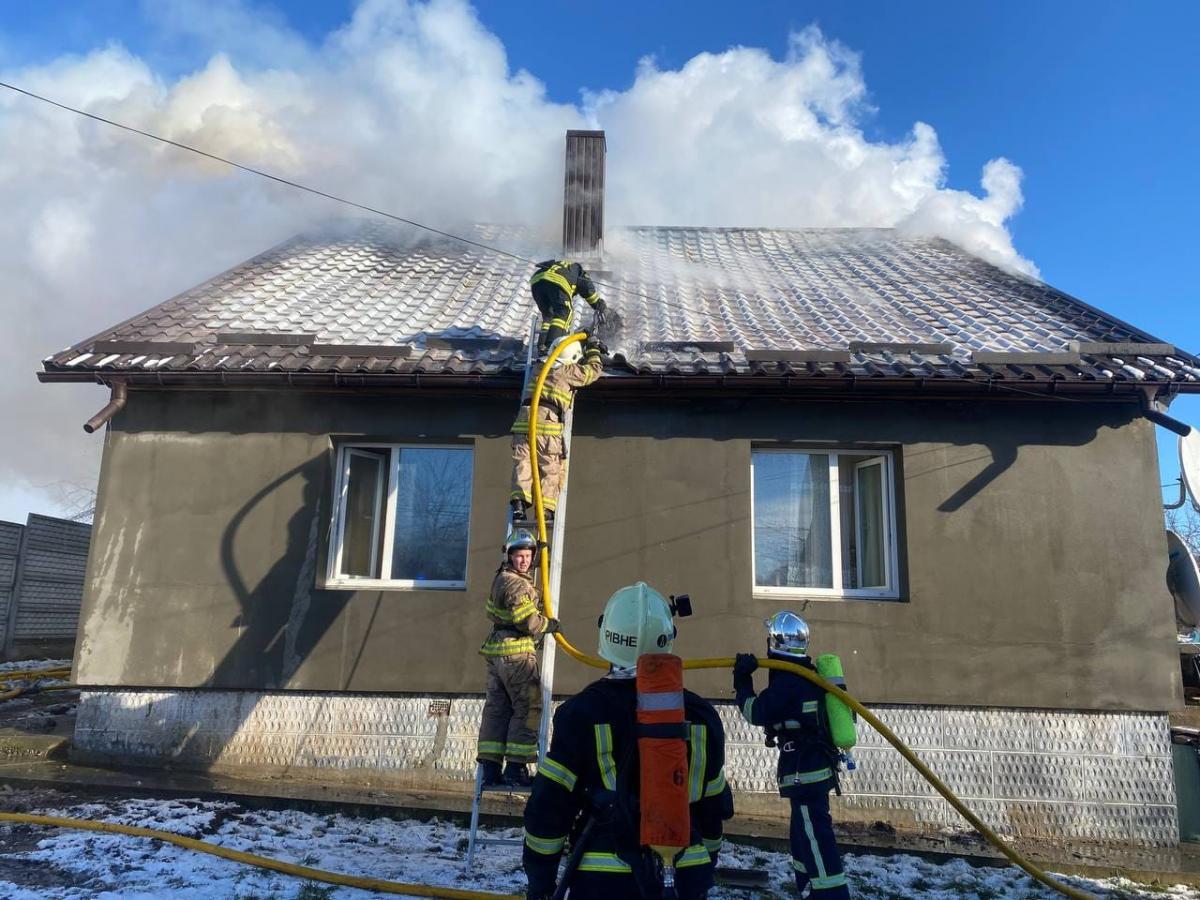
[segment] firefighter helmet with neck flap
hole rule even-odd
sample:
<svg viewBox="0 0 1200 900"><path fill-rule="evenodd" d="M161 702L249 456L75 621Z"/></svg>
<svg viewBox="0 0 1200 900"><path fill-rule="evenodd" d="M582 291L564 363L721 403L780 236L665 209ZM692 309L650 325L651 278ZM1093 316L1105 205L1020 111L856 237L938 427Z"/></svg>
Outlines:
<svg viewBox="0 0 1200 900"><path fill-rule="evenodd" d="M599 624L599 656L619 668L628 669L635 667L638 656L644 653L670 653L676 633L670 606L661 594L642 581L618 590L609 598Z"/></svg>
<svg viewBox="0 0 1200 900"><path fill-rule="evenodd" d="M579 341L574 341L564 347L563 351L557 358L555 362L555 367L566 364L577 363L582 357L582 350ZM570 335L565 335L555 340L550 346L549 351L551 354L558 347L570 338Z"/></svg>

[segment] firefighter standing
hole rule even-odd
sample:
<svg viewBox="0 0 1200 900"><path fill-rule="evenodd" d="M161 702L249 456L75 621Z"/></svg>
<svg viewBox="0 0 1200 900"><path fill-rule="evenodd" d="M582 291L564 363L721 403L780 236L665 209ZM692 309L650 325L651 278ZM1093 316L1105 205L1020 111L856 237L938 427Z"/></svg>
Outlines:
<svg viewBox="0 0 1200 900"><path fill-rule="evenodd" d="M581 264L560 260L548 260L540 263L530 281L531 291L542 318L538 348L540 353L546 352L553 342L567 333L571 326L574 297L581 296L595 312L597 325L602 326L605 322L607 314L606 306Z"/></svg>
<svg viewBox="0 0 1200 900"><path fill-rule="evenodd" d="M636 669L640 653L669 653L676 633L670 608L661 595L642 582L619 590L609 599L600 623L599 655L611 664L610 673L562 703L554 716L553 741L538 770L526 809L523 864L528 880L528 899L543 900L554 893L559 859L570 836L573 860L578 856L578 868L568 874L571 900L660 897L656 859L639 842ZM705 897L711 885L723 831L722 820L733 815L732 796L724 778L724 731L712 704L689 691L684 691L684 711L689 724L688 763L692 842L675 861L678 896L684 900ZM589 816L596 818L590 832L584 826Z"/></svg>
<svg viewBox="0 0 1200 900"><path fill-rule="evenodd" d="M545 380L538 410L537 461L540 469L543 504L548 523L553 518L565 473L563 423L577 390L595 382L603 372L603 354L607 349L601 342L589 338L582 351L583 363L578 362L581 354L577 341L566 346ZM532 462L528 438L531 398L534 384L530 383L512 428L513 479L510 497L514 521L529 521L528 509L532 504Z"/></svg>
<svg viewBox="0 0 1200 900"><path fill-rule="evenodd" d="M802 894L806 886L811 887L812 897L827 900L847 900L850 896L830 817L829 791L837 787L838 753L832 741L825 712L825 691L794 673L770 670L768 687L756 697L752 677L759 664L753 654L738 654L733 672L736 701L744 718L751 724L766 728L769 743L778 743L780 754L777 773L780 794L791 804L790 843L795 880ZM792 612L782 611L767 620L769 657L816 670L808 655L809 630L805 621Z"/></svg>
<svg viewBox="0 0 1200 900"><path fill-rule="evenodd" d="M478 740L477 759L483 768L483 784L494 785L503 782L518 786L527 786L532 783L526 766L538 756L537 737L542 708L541 686L538 668L537 651L543 636L559 631L558 620L544 616L540 596L532 575L537 542L529 532L522 530L514 533L504 545L505 559L495 576L485 610L494 627L480 650L487 663L486 697ZM502 773L502 764L507 758L508 764Z"/></svg>

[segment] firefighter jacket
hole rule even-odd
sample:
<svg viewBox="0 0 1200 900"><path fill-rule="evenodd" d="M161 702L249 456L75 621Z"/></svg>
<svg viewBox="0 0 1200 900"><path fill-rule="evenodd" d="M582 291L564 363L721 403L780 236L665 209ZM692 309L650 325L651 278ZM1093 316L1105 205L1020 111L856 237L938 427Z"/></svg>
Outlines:
<svg viewBox="0 0 1200 900"><path fill-rule="evenodd" d="M595 286L579 263L559 260L549 260L539 264L530 281L531 287L541 282L552 283L564 292L569 301L578 296L585 300L590 306L594 306L600 298Z"/></svg>
<svg viewBox="0 0 1200 900"><path fill-rule="evenodd" d="M756 696L751 673L735 674L734 683L737 703L743 716L750 724L764 727L777 743L780 751L777 773L780 795L786 797L804 796L836 788L838 754L830 736L825 711L825 691L803 678L790 672L769 670L768 688ZM790 658L783 660L816 671L811 660Z"/></svg>
<svg viewBox="0 0 1200 900"><path fill-rule="evenodd" d="M593 878L629 874L642 856L637 798L639 787L636 723L637 693L635 679L603 678L562 703L555 714L552 743L537 773L524 815L525 839L523 862L532 894L553 889L559 861L569 836L579 833L599 798L616 798L615 811L600 816L584 847L577 877ZM685 714L688 724L688 761L692 843L676 860L681 888L691 875L709 884L723 832L722 820L733 815L732 795L726 783L724 768L725 737L721 722L711 703L685 690Z"/></svg>
<svg viewBox="0 0 1200 900"><path fill-rule="evenodd" d="M547 437L561 435L563 431L563 421L573 402L575 391L595 382L603 372L603 362L600 350L590 346L585 352L583 362L560 365L552 368L545 379L538 409L538 433ZM520 411L512 427L512 434L527 434L529 429L529 414L533 392L536 382L531 382L522 399Z"/></svg>
<svg viewBox="0 0 1200 900"><path fill-rule="evenodd" d="M496 573L486 605L486 612L493 625L492 631L480 649L483 656L507 656L535 653L539 642L549 626L549 619L544 616L539 592L530 573L525 575L518 573L507 560Z"/></svg>

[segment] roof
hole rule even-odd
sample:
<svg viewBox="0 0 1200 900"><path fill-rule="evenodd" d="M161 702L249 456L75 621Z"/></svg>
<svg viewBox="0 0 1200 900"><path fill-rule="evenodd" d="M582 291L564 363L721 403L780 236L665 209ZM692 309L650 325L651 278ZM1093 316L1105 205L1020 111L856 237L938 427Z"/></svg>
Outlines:
<svg viewBox="0 0 1200 900"><path fill-rule="evenodd" d="M604 259L593 271L610 306L620 311L626 324L613 348L612 374L631 376L762 376L801 380L998 384L1008 382L1067 387L1161 384L1200 391L1200 360L1039 281L1004 272L944 240L909 236L890 229L821 229L633 227L610 234ZM406 377L469 376L507 381L522 371L533 306L527 284L532 268L526 261L435 236L417 236L372 222L354 222L298 236L152 309L44 360L43 380L130 378L161 383L274 376L297 384L321 375L350 384ZM555 247L519 229L478 225L469 237L531 260L554 256Z"/></svg>

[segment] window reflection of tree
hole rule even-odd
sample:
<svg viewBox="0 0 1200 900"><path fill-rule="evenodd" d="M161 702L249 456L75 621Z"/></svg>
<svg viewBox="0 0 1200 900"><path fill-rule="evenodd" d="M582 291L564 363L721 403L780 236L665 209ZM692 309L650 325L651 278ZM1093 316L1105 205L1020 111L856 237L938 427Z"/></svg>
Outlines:
<svg viewBox="0 0 1200 900"><path fill-rule="evenodd" d="M466 449L427 449L403 448L400 453L392 577L422 581L460 581L464 579L468 534L471 480L471 451Z"/></svg>

